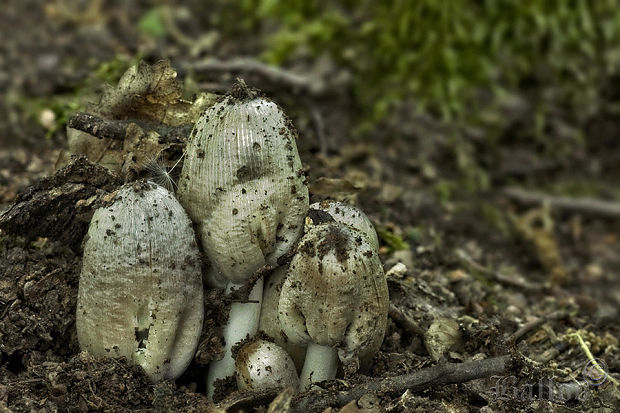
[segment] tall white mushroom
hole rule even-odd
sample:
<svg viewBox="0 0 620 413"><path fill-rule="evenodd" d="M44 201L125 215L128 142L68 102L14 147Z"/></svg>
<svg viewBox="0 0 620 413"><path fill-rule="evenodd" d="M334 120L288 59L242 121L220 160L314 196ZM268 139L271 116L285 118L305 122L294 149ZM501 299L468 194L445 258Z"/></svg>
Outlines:
<svg viewBox="0 0 620 413"><path fill-rule="evenodd" d="M292 344L307 345L306 357L300 377L300 389L307 389L312 383L335 378L339 359L344 362L358 358L363 366L378 350L383 340L387 321L388 299L387 282L376 251L366 238L349 226L335 222L326 222L309 228L299 244L298 251L292 260L280 296L278 313L281 329Z"/></svg>
<svg viewBox="0 0 620 413"><path fill-rule="evenodd" d="M151 379L176 378L186 369L194 354L202 328L204 305L199 253L191 223L178 201L165 189L152 183L141 181L123 186L109 205L96 210L91 221L84 248L83 264L79 282L76 319L77 334L81 348L96 356L126 357L142 367Z"/></svg>
<svg viewBox="0 0 620 413"><path fill-rule="evenodd" d="M287 252L303 231L303 221L308 208L308 191L303 178L301 162L296 147L296 133L290 121L275 103L263 98L239 80L224 99L206 110L195 126L186 149L186 156L179 184L178 194L181 202L197 225L203 247L212 265L207 281L213 286L224 287L229 291L246 283L255 271L265 264L275 265L278 258ZM234 344L257 331L259 319L263 284L262 278L255 285L249 297L254 303L232 303L228 324L224 329L226 353L222 360L211 363L207 380L207 394L212 397L214 380L233 375L234 369L231 349Z"/></svg>

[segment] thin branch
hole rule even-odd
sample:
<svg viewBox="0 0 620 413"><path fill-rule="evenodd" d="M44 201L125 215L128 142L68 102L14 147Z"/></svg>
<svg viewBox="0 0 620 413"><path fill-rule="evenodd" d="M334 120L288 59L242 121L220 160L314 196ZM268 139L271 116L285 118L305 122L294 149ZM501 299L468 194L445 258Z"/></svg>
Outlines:
<svg viewBox="0 0 620 413"><path fill-rule="evenodd" d="M419 370L413 373L392 377L372 380L366 383L357 385L346 391L334 393L325 391L315 391L304 393L291 405L291 412L317 412L322 411L329 407L339 407L359 398L368 393L374 393L379 395L388 394L400 394L407 390L420 391L428 388L460 383L501 374L507 370L510 362L510 356L502 356L483 360L460 363L448 363Z"/></svg>
<svg viewBox="0 0 620 413"><path fill-rule="evenodd" d="M124 140L126 135L126 130L131 122L118 120L110 120L102 118L87 113L79 112L70 117L68 123L68 127L76 129L87 133L100 139L104 138L118 140Z"/></svg>
<svg viewBox="0 0 620 413"><path fill-rule="evenodd" d="M531 192L517 188L505 188L502 193L506 196L520 203L528 205L538 205L548 203L551 208L558 209L570 212L601 216L609 218L620 218L620 203L589 198L575 198L554 196L537 192Z"/></svg>
<svg viewBox="0 0 620 413"><path fill-rule="evenodd" d="M519 277L505 275L505 274L492 270L473 260L474 259L464 251L460 249L456 250L456 254L463 264L478 272L488 276L500 283L514 287L516 287L524 291L535 292L542 292L548 290L549 286L542 284L532 283Z"/></svg>
<svg viewBox="0 0 620 413"><path fill-rule="evenodd" d="M237 57L227 60L222 60L215 58L208 58L198 62L185 65L184 69L200 73L209 72L228 72L243 75L254 74L264 78L273 83L282 84L292 89L297 92L303 92L318 95L324 94L328 89L326 82L320 78L307 76L294 73L273 65L269 65L255 59L246 57Z"/></svg>
<svg viewBox="0 0 620 413"><path fill-rule="evenodd" d="M425 331L413 320L399 308L390 302L388 315L395 321L401 324L404 329L420 337L424 337Z"/></svg>
<svg viewBox="0 0 620 413"><path fill-rule="evenodd" d="M520 328L507 339L508 342L515 342L531 331L546 323L546 322L561 319L567 317L567 313L563 311L557 311L536 319L524 325Z"/></svg>
<svg viewBox="0 0 620 413"><path fill-rule="evenodd" d="M257 281L262 278L265 277L271 273L275 267L269 264L265 264L255 271L252 275L242 286L237 289L231 291L226 298L231 302L238 302L247 303L253 301L249 301L249 296Z"/></svg>
<svg viewBox="0 0 620 413"><path fill-rule="evenodd" d="M89 134L99 139L124 140L126 136L129 125L133 123L145 130L155 131L160 135L159 140L162 143L179 143L185 141L191 132L193 125L187 124L175 127L158 124L154 124L133 120L126 120L106 119L95 115L82 112L78 112L70 117L68 122L68 126Z"/></svg>

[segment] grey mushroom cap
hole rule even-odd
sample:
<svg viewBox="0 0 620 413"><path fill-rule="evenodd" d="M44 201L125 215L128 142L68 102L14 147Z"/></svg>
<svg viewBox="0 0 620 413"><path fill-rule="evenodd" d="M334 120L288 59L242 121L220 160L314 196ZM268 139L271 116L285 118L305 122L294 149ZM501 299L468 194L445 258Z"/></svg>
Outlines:
<svg viewBox="0 0 620 413"><path fill-rule="evenodd" d="M291 123L276 104L264 98L247 96L237 97L231 95L206 110L195 126L186 149L186 158L179 183L178 193L181 202L200 231L202 244L213 266L208 278L210 285L222 287L228 283L242 284L263 264L275 264L278 258L290 249L303 232L303 221L308 209L308 193L296 144L296 133Z"/></svg>
<svg viewBox="0 0 620 413"><path fill-rule="evenodd" d="M358 356L362 361L372 358L382 343L386 327L389 297L386 279L376 250L361 234L346 225L335 222L329 222L311 227L300 242L297 253L293 258L283 285L279 303L279 319L282 330L291 343L301 345L312 343L338 349L338 355L342 362Z"/></svg>
<svg viewBox="0 0 620 413"><path fill-rule="evenodd" d="M297 388L299 379L293 361L286 351L279 346L269 341L261 339L256 339L242 346L238 353L235 362L236 368L236 377L239 390L263 391L271 389L279 389L287 387L292 387Z"/></svg>
<svg viewBox="0 0 620 413"><path fill-rule="evenodd" d="M310 205L310 209L318 210L326 212L337 222L350 226L363 234L374 249L378 251L379 243L376 231L372 223L366 214L356 207L345 203L333 200L325 200L320 202L316 202Z"/></svg>
<svg viewBox="0 0 620 413"><path fill-rule="evenodd" d="M121 188L110 204L95 210L86 239L78 292L76 322L78 338L81 348L96 356L126 357L142 367L153 380L178 377L186 368L193 357L202 328L203 314L203 294L199 253L191 223L180 204L167 190L152 183L134 182Z"/></svg>

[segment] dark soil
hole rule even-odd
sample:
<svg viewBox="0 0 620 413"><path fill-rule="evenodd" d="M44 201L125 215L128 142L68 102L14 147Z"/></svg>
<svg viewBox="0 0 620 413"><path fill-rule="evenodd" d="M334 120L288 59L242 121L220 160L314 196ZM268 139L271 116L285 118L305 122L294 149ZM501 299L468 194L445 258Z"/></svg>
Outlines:
<svg viewBox="0 0 620 413"><path fill-rule="evenodd" d="M337 380L323 386L332 395L369 380L401 375L446 362L458 362L510 354L514 361L503 376L435 387L418 391L370 393L343 408L335 405L331 411L356 412L486 412L613 412L620 411L620 392L610 378L594 384L589 358L571 333L578 332L594 356L617 381L620 373L620 313L620 219L522 206L502 194L503 185L515 183L543 189L557 182L584 180L592 185L619 177L618 152L607 149L620 132L617 119L603 112L591 131L597 139L589 140L580 165L604 165L605 177L574 165L554 165L552 169L490 169L492 186L486 193L460 193L446 201L438 195L438 177L451 178L452 155L424 140L425 124L392 122L367 141L352 139L350 91L332 91L317 97L303 97L296 91L250 72L244 79L284 107L299 131L298 148L308 176L312 202L332 198L358 203L380 231L382 260L386 272L401 261L407 270L389 274L390 316L383 345L366 374L341 370ZM150 62L169 57L172 63L187 62L188 49L170 37L157 42L143 38L133 23L152 7L146 2L104 1L105 7L88 7L81 2L7 1L0 16L0 95L12 97L0 102L0 166L0 412L107 411L209 411L217 408L232 411L264 411L271 403L274 412L284 412L288 395L238 393L232 381L218 390L223 399L217 407L207 401L204 390L206 365L223 354L220 329L227 317L227 303L220 290L205 290L205 321L199 348L189 369L175 382L150 383L141 370L123 360L94 358L79 350L75 328L75 310L83 237L94 209L111 195L124 179L83 158L76 158L67 168L57 172L53 166L67 144L64 128L45 138L46 129L37 117L19 109L16 99L51 101L57 94L74 94L97 66L120 53L132 56L140 53ZM237 44L230 38L210 52L223 57L252 51L252 43ZM552 398L549 389L577 381L582 387L578 397ZM429 332L432 326L460 338L438 342L446 348L429 348ZM203 81L228 89L237 74L217 74ZM188 36L199 36L209 24L197 16L185 29ZM518 152L527 159L538 158L535 148L523 147ZM321 397L321 393L305 393L294 397L292 406L304 398ZM515 338L520 328L538 320L531 329ZM313 120L316 107L321 115L322 129ZM190 15L201 15L189 1ZM446 320L457 321L456 334ZM408 139L390 139L400 133Z"/></svg>

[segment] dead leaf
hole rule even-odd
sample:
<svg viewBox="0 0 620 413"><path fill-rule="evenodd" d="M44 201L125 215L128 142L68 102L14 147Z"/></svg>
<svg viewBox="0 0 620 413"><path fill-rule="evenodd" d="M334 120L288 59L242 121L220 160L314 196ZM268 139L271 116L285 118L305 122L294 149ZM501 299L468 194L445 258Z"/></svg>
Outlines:
<svg viewBox="0 0 620 413"><path fill-rule="evenodd" d="M548 205L543 205L542 207L531 210L521 216L511 216L512 221L518 235L525 241L532 246L541 265L549 274L552 282L558 284L563 282L566 277L566 270L555 238L554 229L554 223L550 213L550 209Z"/></svg>
<svg viewBox="0 0 620 413"><path fill-rule="evenodd" d="M165 127L175 127L194 123L205 109L215 102L216 96L212 94L201 93L193 102L182 100L183 84L178 78L177 74L168 61L162 61L151 66L143 62L131 67L123 74L117 86L105 88L102 98L98 104L90 106L87 111L97 116L112 120L130 121L134 123L127 130L125 142L106 139L99 139L87 133L71 128L67 128L68 145L69 150L61 154L55 168L60 168L66 165L72 154L84 154L92 161L100 164L115 172L140 171L150 162L173 145L159 145L157 133L153 130Z"/></svg>
<svg viewBox="0 0 620 413"><path fill-rule="evenodd" d="M267 413L285 413L289 412L292 399L295 393L295 389L291 387L284 389L270 404Z"/></svg>
<svg viewBox="0 0 620 413"><path fill-rule="evenodd" d="M327 197L339 201L355 203L359 189L346 179L319 177L314 183L309 184L309 191L313 194L322 197Z"/></svg>

